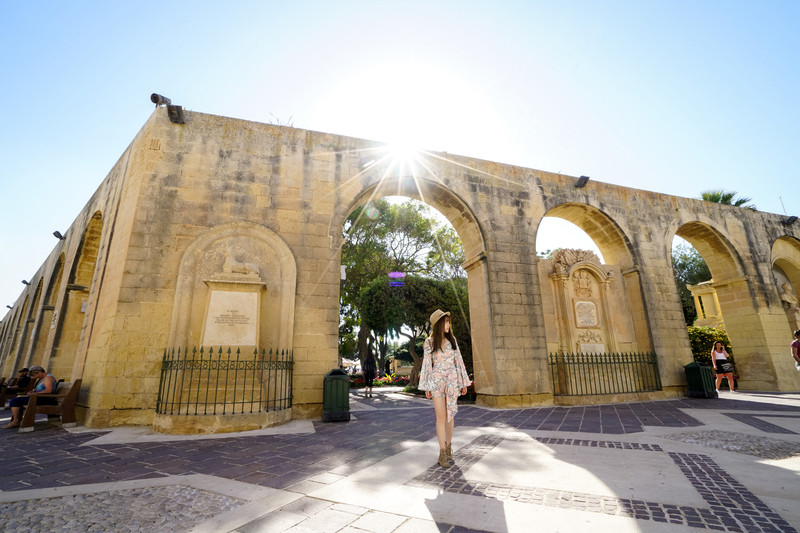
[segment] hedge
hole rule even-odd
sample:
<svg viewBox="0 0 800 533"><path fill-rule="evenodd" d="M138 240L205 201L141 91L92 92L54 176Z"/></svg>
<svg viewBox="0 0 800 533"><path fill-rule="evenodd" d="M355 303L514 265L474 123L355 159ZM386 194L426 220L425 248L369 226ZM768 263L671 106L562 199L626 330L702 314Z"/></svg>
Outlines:
<svg viewBox="0 0 800 533"><path fill-rule="evenodd" d="M714 366L711 360L711 352L716 341L721 341L729 355L729 361L735 365L733 353L728 336L724 330L708 327L699 327L689 326L687 329L694 361L707 366Z"/></svg>

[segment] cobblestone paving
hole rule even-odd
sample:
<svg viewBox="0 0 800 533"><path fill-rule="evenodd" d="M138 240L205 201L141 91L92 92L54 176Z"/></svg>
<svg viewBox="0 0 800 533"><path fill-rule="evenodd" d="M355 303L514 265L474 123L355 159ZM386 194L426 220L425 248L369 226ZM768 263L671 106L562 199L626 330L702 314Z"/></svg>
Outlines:
<svg viewBox="0 0 800 533"><path fill-rule="evenodd" d="M241 500L189 487L174 485L159 487L103 492L99 494L83 494L43 499L26 500L4 504L0 508L0 522L5 533L40 532L170 532L185 531L221 513L238 507L243 504Z"/></svg>
<svg viewBox="0 0 800 533"><path fill-rule="evenodd" d="M799 420L800 416L784 415L780 415L770 414L768 418L764 415L757 415L742 413L722 413L727 416L768 433L785 434L797 434L797 433L763 419L765 418L786 419L792 419Z"/></svg>
<svg viewBox="0 0 800 533"><path fill-rule="evenodd" d="M706 446L750 455L767 459L782 459L800 455L800 443L788 442L775 439L733 432L713 431L699 431L701 432L682 433L662 436L667 439Z"/></svg>

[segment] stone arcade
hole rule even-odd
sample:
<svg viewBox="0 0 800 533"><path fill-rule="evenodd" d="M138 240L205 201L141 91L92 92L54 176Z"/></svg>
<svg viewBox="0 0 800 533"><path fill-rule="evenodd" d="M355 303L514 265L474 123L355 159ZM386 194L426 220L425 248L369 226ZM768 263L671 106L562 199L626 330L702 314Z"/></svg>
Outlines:
<svg viewBox="0 0 800 533"><path fill-rule="evenodd" d="M191 112L172 123L164 106L154 112L0 323L0 376L10 376L22 365L41 364L66 381L82 377L80 417L90 427L153 423L163 349L214 344L293 350L294 361L292 418L318 417L321 413L323 375L336 365L342 224L355 207L382 196L402 195L424 201L447 217L463 241L468 279L475 376L479 404L502 407L554 404L547 353L558 351L644 351L657 353L662 390L646 397L673 397L685 393L684 365L692 360L669 254L674 235L684 237L702 254L710 267L715 298L735 349L741 389L783 391L800 389L800 379L787 352L792 328L781 293L800 294L800 223L791 224L782 216L590 181L577 188L573 177L446 154L425 154L417 176L393 171L381 143ZM606 264L581 251L566 251L546 262L536 258L536 233L543 216L561 217L581 227L598 245Z"/></svg>

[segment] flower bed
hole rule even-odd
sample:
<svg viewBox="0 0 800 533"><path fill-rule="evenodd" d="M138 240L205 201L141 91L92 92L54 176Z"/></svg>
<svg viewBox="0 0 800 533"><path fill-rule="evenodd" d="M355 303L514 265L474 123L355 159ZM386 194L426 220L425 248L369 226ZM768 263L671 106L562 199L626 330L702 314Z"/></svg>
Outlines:
<svg viewBox="0 0 800 533"><path fill-rule="evenodd" d="M373 387L392 386L399 386L404 387L408 385L409 381L409 376L399 376L395 374L387 374L373 380ZM350 388L363 388L365 385L365 380L362 373L358 373L349 375L350 381Z"/></svg>

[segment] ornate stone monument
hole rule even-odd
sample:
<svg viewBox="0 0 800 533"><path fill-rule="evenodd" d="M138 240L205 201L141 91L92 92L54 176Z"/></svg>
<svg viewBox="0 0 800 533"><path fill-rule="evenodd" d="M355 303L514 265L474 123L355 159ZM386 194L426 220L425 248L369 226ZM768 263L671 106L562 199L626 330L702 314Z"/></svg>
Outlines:
<svg viewBox="0 0 800 533"><path fill-rule="evenodd" d="M259 333L261 297L266 285L260 276L258 266L252 263L245 263L246 253L240 249L230 248L226 254L222 272L211 279L203 280L210 290L202 335L202 346L241 346L254 347L259 346Z"/></svg>
<svg viewBox="0 0 800 533"><path fill-rule="evenodd" d="M545 320L548 333L548 348L550 352L577 353L603 353L615 351L640 349L633 338L631 314L618 273L618 267L603 264L592 251L560 248L554 252L552 260L541 260L541 267L549 276L551 290L543 290L545 308L552 314L552 320Z"/></svg>

